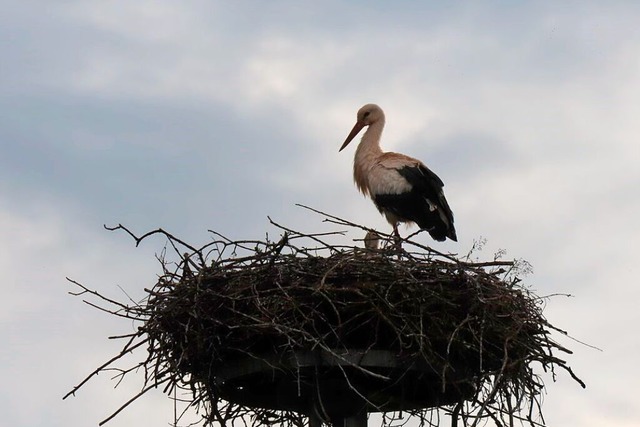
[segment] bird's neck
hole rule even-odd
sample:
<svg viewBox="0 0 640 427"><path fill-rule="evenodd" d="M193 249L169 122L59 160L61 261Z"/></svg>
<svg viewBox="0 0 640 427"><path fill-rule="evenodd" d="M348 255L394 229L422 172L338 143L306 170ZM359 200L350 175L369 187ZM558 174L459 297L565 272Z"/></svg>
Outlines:
<svg viewBox="0 0 640 427"><path fill-rule="evenodd" d="M382 131L384 127L384 120L380 120L368 126L356 150L354 161L354 179L357 186L360 191L365 194L369 194L369 184L367 179L370 168L375 165L377 158L381 156L383 152L380 146L380 142Z"/></svg>
<svg viewBox="0 0 640 427"><path fill-rule="evenodd" d="M361 158L367 158L380 156L383 153L380 144L381 135L384 127L384 121L380 120L370 125L369 125L362 138L357 148L355 155L356 162Z"/></svg>

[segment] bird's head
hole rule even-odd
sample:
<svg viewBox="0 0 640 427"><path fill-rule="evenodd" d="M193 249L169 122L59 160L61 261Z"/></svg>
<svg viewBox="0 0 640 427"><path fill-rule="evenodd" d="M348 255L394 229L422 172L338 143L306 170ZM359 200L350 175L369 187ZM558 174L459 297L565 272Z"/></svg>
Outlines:
<svg viewBox="0 0 640 427"><path fill-rule="evenodd" d="M339 150L342 151L355 137L363 128L381 120L384 121L384 113L378 105L374 104L366 104L358 110L356 123Z"/></svg>

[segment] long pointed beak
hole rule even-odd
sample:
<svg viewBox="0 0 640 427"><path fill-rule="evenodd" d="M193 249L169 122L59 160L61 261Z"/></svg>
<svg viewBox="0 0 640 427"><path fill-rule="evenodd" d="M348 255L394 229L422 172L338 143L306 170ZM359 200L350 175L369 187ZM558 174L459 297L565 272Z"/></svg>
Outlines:
<svg viewBox="0 0 640 427"><path fill-rule="evenodd" d="M339 150L339 152L343 150L355 137L361 130L365 125L366 124L360 121L357 121L341 147Z"/></svg>

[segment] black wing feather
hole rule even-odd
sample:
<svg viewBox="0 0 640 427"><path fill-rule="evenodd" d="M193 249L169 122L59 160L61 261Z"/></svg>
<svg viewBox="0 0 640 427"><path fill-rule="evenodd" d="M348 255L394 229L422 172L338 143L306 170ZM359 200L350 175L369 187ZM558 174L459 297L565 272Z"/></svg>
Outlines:
<svg viewBox="0 0 640 427"><path fill-rule="evenodd" d="M435 240L442 241L448 237L452 240L457 241L454 225L453 214L444 195L443 189L444 183L437 175L424 165L420 164L416 166L407 166L397 169L398 173L406 179L412 186L412 190L402 194L380 194L374 195L374 202L381 211L387 210L406 221L416 222L420 228L427 230ZM440 213L446 218L444 221Z"/></svg>

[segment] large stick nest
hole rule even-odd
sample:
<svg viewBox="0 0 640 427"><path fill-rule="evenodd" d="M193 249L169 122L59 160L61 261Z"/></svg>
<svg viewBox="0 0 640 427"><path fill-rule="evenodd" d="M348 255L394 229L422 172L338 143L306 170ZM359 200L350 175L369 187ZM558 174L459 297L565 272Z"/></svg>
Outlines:
<svg viewBox="0 0 640 427"><path fill-rule="evenodd" d="M441 409L470 425L490 417L497 425L511 425L516 418L532 425L543 424L540 405L543 383L534 367L553 372L555 368L562 368L582 384L556 352L570 353L551 338L551 331L563 332L548 323L542 312L544 301L519 284L520 263L504 261L479 262L462 261L411 241L404 241L404 249L362 249L329 245L326 241L332 233L306 235L272 223L285 231L280 241L233 241L215 233L214 241L197 250L160 229L138 238L128 231L138 243L150 235L162 232L177 251L189 248L175 268L163 260L164 272L143 302L132 306L108 299L82 286L81 294L90 293L116 306L105 310L140 322L139 328L129 336L123 351L88 377L110 368L124 354L146 345L147 353L135 367L119 370L121 377L141 366L145 373L145 387L125 405L159 385L168 393L186 389L190 394L190 404L203 408L205 422L304 425L308 416L327 421L362 411L386 413L385 418L396 419L399 410L418 416L421 425L438 425ZM366 229L327 214L329 222ZM314 243L304 248L300 242Z"/></svg>

